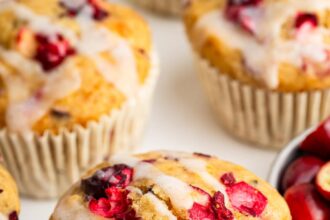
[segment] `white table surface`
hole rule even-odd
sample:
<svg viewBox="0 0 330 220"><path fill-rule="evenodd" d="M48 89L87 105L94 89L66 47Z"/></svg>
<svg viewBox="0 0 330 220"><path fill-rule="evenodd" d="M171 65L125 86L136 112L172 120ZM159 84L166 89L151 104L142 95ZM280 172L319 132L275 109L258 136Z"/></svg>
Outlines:
<svg viewBox="0 0 330 220"><path fill-rule="evenodd" d="M239 142L227 135L217 123L215 118L210 109L197 78L193 64L191 51L184 32L183 26L178 19L161 17L143 10L139 9L151 25L153 32L155 43L160 55L161 65L161 73L156 90L152 114L147 129L144 143L138 151L145 151L159 149L177 150L199 152L203 152L219 156L221 158L241 165L252 171L263 178L266 178L277 152L260 150ZM22 199L22 205L21 220L44 220L48 219L57 201L35 201L27 199ZM115 2L121 2L124 0L115 0Z"/></svg>

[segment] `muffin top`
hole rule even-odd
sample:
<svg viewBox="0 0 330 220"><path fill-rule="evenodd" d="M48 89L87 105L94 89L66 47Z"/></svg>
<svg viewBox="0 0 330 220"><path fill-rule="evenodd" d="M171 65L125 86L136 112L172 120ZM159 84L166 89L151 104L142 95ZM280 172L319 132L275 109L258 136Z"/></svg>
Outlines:
<svg viewBox="0 0 330 220"><path fill-rule="evenodd" d="M140 88L145 82L151 67L151 39L148 26L142 18L130 9L101 0L22 0L18 1L10 0L5 0L0 2L0 90L0 126L5 127L14 132L31 131L42 133L46 130L57 132L63 128L72 129L73 126L78 124L84 126L92 120L98 120L101 115L108 114L114 109L120 108L125 101L136 95Z"/></svg>
<svg viewBox="0 0 330 220"><path fill-rule="evenodd" d="M291 219L287 205L277 191L264 181L243 168L207 155L196 153L164 152L153 152L129 157L125 156L118 156L88 172L81 181L74 185L69 191L59 202L51 218L52 220L103 219L118 219L168 220L183 219L198 220L202 219L217 220L250 219L277 220L287 220Z"/></svg>
<svg viewBox="0 0 330 220"><path fill-rule="evenodd" d="M13 179L9 173L0 165L0 220L12 220L17 219L17 214L20 210L20 206L18 192L15 181Z"/></svg>
<svg viewBox="0 0 330 220"><path fill-rule="evenodd" d="M237 79L249 83L254 83L260 86L275 90L290 91L312 90L330 87L330 1L325 0L209 0L194 0L186 7L185 22L195 50L213 66Z"/></svg>

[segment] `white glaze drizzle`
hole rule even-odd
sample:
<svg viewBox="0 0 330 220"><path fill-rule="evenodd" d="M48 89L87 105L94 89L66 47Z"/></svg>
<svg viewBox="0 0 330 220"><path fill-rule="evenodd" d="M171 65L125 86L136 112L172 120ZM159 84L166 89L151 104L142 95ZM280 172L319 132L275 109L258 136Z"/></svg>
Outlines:
<svg viewBox="0 0 330 220"><path fill-rule="evenodd" d="M0 220L8 220L8 217L7 217L1 213L0 214Z"/></svg>
<svg viewBox="0 0 330 220"><path fill-rule="evenodd" d="M72 195L72 190L70 190L60 201L54 211L53 216L52 214L53 219L62 220L70 219L71 220L105 220L108 218L104 218L100 216L96 215L89 211L89 209L85 207L85 204L81 201L83 200L71 199L73 198L68 195ZM76 188L78 186L74 186L72 189Z"/></svg>
<svg viewBox="0 0 330 220"><path fill-rule="evenodd" d="M158 214L159 214L163 217L167 217L168 220L177 220L177 217L173 215L173 213L169 210L167 204L166 206L165 202L156 197L155 195L149 192L145 195L154 206Z"/></svg>
<svg viewBox="0 0 330 220"><path fill-rule="evenodd" d="M124 163L134 168L134 180L147 179L151 180L161 188L169 197L174 206L178 208L188 210L192 207L195 202L202 204L206 204L207 200L205 196L198 194L191 186L175 177L167 175L162 172L151 164L144 162L140 161L136 158L125 156L117 156L110 161L116 164L117 163Z"/></svg>
<svg viewBox="0 0 330 220"><path fill-rule="evenodd" d="M299 67L302 65L304 56L314 61L320 62L324 62L325 57L324 50L330 48L324 41L324 36L330 36L330 31L319 27L299 39L289 40L281 39L281 27L288 17L294 17L299 11L312 11L323 10L330 7L330 2L326 0L315 1L313 0L291 0L283 2L276 2L266 3L257 8L246 8L245 13L249 14L251 18L255 23L256 32L254 37L246 33L233 22L225 18L224 12L218 9L210 12L203 16L197 23L194 30L194 37L197 43L197 47L201 46L209 35L218 37L226 44L241 51L245 60L247 66L257 78L262 79L269 88L276 88L278 85L278 68L280 63L284 62L288 62Z"/></svg>
<svg viewBox="0 0 330 220"><path fill-rule="evenodd" d="M8 72L5 68L1 68L0 74L4 80L8 94L7 98L9 103L6 113L6 119L9 130L16 132L30 131L31 128L34 122L41 118L48 110L56 100L62 98L78 89L80 86L80 74L70 62L65 62L57 69L48 75L46 76L39 65L15 52L10 51L6 51L0 48L0 57L7 61L10 65L15 67L20 74ZM43 83L42 84L38 91L31 91L31 89L26 81Z"/></svg>
<svg viewBox="0 0 330 220"><path fill-rule="evenodd" d="M99 25L90 18L91 10L90 6L85 6L81 14L76 18L81 30L81 39L72 31L58 24L50 18L36 14L26 7L13 1L0 2L0 11L9 10L15 13L16 16L28 22L28 27L35 32L42 33L52 37L59 33L69 40L72 45L83 55L87 56L94 61L99 71L107 81L111 83L128 97L135 95L139 85L134 55L129 43L107 29ZM72 63L70 58L65 61L60 67L49 73L45 74L37 63L23 57L16 52L0 49L0 56L13 67L15 67L18 73L13 74L8 72L6 67L0 65L1 74L4 79L8 91L9 100L6 119L8 128L13 131L18 132L25 132L30 131L34 123L46 113L55 101L68 95L76 90L80 87L80 75ZM31 91L30 87L35 81L43 85L39 90L46 91L42 100L35 99L35 91ZM107 61L100 56L100 52L109 54L113 58L111 62Z"/></svg>
<svg viewBox="0 0 330 220"><path fill-rule="evenodd" d="M166 151L161 151L162 155L168 157L177 158L179 163L185 167L185 169L189 170L190 172L195 173L200 176L203 181L214 189L214 190L219 191L224 195L225 201L226 206L228 207L231 205L227 194L225 186L221 184L219 180L212 176L207 169L207 162L204 160L200 159L196 157L192 157L191 154L187 153L182 153Z"/></svg>

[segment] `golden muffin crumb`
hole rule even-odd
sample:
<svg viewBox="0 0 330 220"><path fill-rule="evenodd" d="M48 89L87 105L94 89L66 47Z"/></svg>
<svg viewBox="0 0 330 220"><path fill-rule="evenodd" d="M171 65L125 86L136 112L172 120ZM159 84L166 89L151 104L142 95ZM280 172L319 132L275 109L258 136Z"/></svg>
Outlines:
<svg viewBox="0 0 330 220"><path fill-rule="evenodd" d="M20 204L19 199L17 187L15 182L9 173L0 165L0 219L2 215L3 216L9 217L11 215L16 217L19 212L20 208Z"/></svg>

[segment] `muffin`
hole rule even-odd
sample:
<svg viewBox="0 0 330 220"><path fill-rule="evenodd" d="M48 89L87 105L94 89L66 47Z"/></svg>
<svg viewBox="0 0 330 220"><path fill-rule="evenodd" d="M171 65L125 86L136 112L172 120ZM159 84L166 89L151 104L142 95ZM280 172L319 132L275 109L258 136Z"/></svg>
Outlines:
<svg viewBox="0 0 330 220"><path fill-rule="evenodd" d="M329 56L330 42L330 2L326 0L315 1L285 0L276 1L272 0L212 0L208 1L194 0L185 10L184 18L186 29L193 47L199 70L199 75L208 96L221 122L228 131L242 139L265 147L281 147L294 136L323 119L330 114L329 98L330 76L330 60Z"/></svg>
<svg viewBox="0 0 330 220"><path fill-rule="evenodd" d="M15 182L9 173L0 165L0 220L17 220L18 218L18 214L20 209L20 205L17 187Z"/></svg>
<svg viewBox="0 0 330 220"><path fill-rule="evenodd" d="M243 168L208 155L197 153L192 154L188 153L158 151L132 156L117 156L91 170L62 197L52 215L51 220L100 219L141 219L146 220L189 219L193 220L208 219L212 220L251 219L290 220L291 216L287 206L282 197L267 183Z"/></svg>
<svg viewBox="0 0 330 220"><path fill-rule="evenodd" d="M164 15L169 15L176 16L181 15L184 5L189 4L189 1L191 0L130 0L137 4L150 10Z"/></svg>
<svg viewBox="0 0 330 220"><path fill-rule="evenodd" d="M100 162L116 151L129 151L139 143L148 111L157 74L157 62L153 50L149 28L145 21L131 9L101 0L80 0L76 1L62 0L23 0L19 1L1 1L0 6L0 89L0 123L1 129L0 146L6 165L18 181L21 193L27 196L42 198L56 197L75 181L87 168Z"/></svg>

